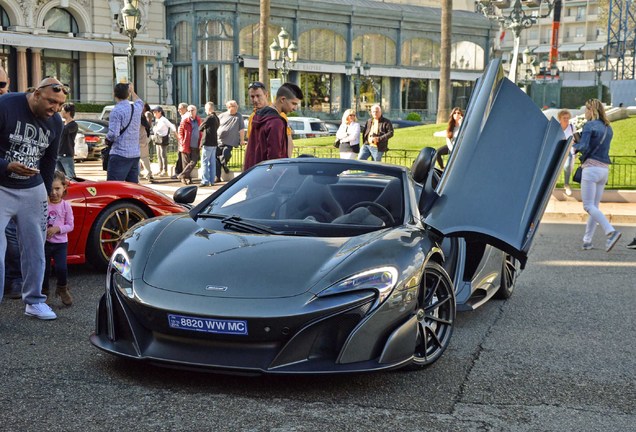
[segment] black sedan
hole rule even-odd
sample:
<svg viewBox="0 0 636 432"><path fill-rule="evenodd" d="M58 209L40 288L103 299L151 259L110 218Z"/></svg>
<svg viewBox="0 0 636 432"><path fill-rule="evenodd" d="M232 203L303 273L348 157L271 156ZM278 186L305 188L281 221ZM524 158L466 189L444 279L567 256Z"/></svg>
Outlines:
<svg viewBox="0 0 636 432"><path fill-rule="evenodd" d="M548 121L519 88L505 78L495 62L479 82L450 161L441 177L433 168L435 150L424 148L410 169L386 164L334 159L298 158L263 162L238 177L187 213L146 220L127 232L110 261L105 292L98 305L96 328L90 341L100 349L125 358L178 367L260 374L342 373L401 368L418 369L436 362L450 343L457 309L474 309L493 297L509 298L519 272L525 265L531 243L568 147L557 121Z"/></svg>

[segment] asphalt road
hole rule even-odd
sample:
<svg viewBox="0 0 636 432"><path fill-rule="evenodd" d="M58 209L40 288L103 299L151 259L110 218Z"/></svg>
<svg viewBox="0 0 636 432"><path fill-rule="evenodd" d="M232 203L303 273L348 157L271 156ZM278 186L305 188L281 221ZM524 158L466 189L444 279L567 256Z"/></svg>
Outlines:
<svg viewBox="0 0 636 432"><path fill-rule="evenodd" d="M103 291L104 277L85 267L70 267L74 306L64 309L56 298L57 321L43 322L23 315L23 304L18 300L4 300L0 305L0 407L0 431L96 431L127 430L148 431L540 431L636 431L636 327L634 319L636 307L636 251L626 249L623 243L608 255L602 250L580 251L581 224L545 224L540 229L526 270L521 274L511 300L490 302L476 312L460 313L450 347L435 365L420 372L396 372L330 377L241 377L178 371L123 361L93 348L87 340L93 328L96 304ZM627 236L636 234L636 227L621 227Z"/></svg>

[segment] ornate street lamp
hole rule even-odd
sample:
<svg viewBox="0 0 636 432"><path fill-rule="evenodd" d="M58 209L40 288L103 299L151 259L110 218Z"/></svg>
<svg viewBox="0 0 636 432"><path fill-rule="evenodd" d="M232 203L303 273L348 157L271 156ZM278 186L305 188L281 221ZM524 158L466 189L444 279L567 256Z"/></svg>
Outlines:
<svg viewBox="0 0 636 432"><path fill-rule="evenodd" d="M594 61L594 67L596 75L597 95L597 99L602 101L602 73L605 69L605 60L603 55L602 50L598 50L595 56Z"/></svg>
<svg viewBox="0 0 636 432"><path fill-rule="evenodd" d="M137 34L137 31L141 28L140 19L140 11L138 8L138 0L126 0L124 7L121 11L123 28L122 29L127 35L129 38L129 44L127 49L128 57L128 78L130 83L134 82L134 69L133 65L135 49L134 46L134 40Z"/></svg>
<svg viewBox="0 0 636 432"><path fill-rule="evenodd" d="M357 116L359 111L360 99L360 89L362 82L366 81L369 77L371 68L367 61L362 67L362 56L358 52L354 59L354 64L348 63L345 64L345 70L349 81L353 80L354 84L355 100L355 111ZM353 74L353 68L355 68L355 74Z"/></svg>
<svg viewBox="0 0 636 432"><path fill-rule="evenodd" d="M280 71L283 83L287 81L287 75L298 58L298 49L294 41L290 37L289 33L285 29L281 27L281 32L278 34L277 41L276 38L270 46L270 57L273 62L275 67Z"/></svg>
<svg viewBox="0 0 636 432"><path fill-rule="evenodd" d="M169 59L166 59L165 66L163 63L163 58L157 53L154 63L149 59L146 63L146 71L147 77L158 85L159 93L159 104L165 103L162 97L163 93L164 85L170 80L172 72L173 66ZM155 78L153 75L155 68L156 65L156 72L157 76ZM167 88L166 90L166 97L167 95Z"/></svg>
<svg viewBox="0 0 636 432"><path fill-rule="evenodd" d="M477 0L476 5L477 11L483 13L487 18L498 21L503 27L511 29L514 34L514 44L513 57L510 68L509 77L510 81L516 82L516 71L518 59L520 35L522 30L530 27L535 24L540 18L544 18L550 15L554 6L555 0ZM540 8L529 13L523 8L535 7ZM546 4L547 12L541 14L541 6Z"/></svg>

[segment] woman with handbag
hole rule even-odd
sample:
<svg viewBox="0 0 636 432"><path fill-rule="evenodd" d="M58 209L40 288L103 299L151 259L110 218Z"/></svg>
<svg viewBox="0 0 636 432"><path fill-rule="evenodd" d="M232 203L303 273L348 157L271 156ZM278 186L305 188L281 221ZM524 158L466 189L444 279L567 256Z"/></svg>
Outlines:
<svg viewBox="0 0 636 432"><path fill-rule="evenodd" d="M164 112L162 106L155 106L152 110L156 120L153 129L154 143L156 146L159 165L159 171L158 176L164 177L168 176L167 148L169 144L169 135L171 131L176 133L176 127L164 116Z"/></svg>
<svg viewBox="0 0 636 432"><path fill-rule="evenodd" d="M334 146L339 149L341 159L355 159L360 150L360 125L357 121L356 113L351 109L347 109L343 115L341 124L336 134L336 142Z"/></svg>
<svg viewBox="0 0 636 432"><path fill-rule="evenodd" d="M605 249L608 253L612 249L621 236L620 232L614 229L603 213L598 209L608 177L610 161L609 154L610 144L613 136L613 132L601 101L597 99L589 99L585 105L585 117L587 121L582 130L580 141L574 145L574 149L581 154L580 158L582 171L581 182L581 193L584 210L589 214L583 239L583 250L593 249L592 239L598 223L607 237Z"/></svg>

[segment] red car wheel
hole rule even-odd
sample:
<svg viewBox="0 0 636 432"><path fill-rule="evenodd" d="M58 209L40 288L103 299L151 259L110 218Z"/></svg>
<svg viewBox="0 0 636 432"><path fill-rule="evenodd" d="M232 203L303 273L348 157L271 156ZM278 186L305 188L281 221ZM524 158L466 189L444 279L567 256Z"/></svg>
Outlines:
<svg viewBox="0 0 636 432"><path fill-rule="evenodd" d="M136 224L152 216L147 214L140 206L129 202L119 202L111 205L103 210L96 220L91 230L87 243L86 251L88 262L97 269L102 270L106 269L110 258L123 234Z"/></svg>

